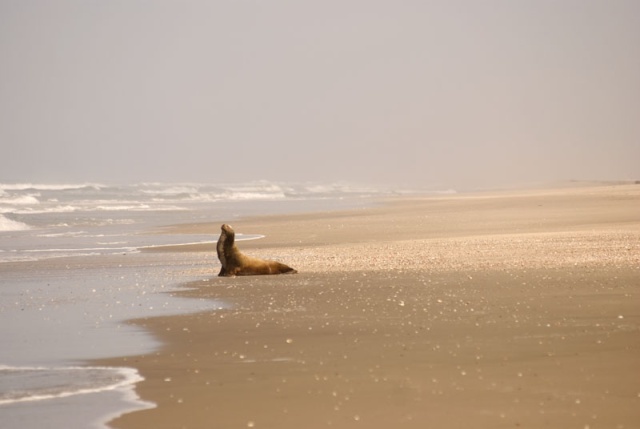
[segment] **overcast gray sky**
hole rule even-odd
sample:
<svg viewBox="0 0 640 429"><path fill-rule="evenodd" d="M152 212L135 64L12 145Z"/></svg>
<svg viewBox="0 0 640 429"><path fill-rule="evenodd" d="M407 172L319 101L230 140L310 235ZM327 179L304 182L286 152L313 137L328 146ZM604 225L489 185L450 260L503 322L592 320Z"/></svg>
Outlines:
<svg viewBox="0 0 640 429"><path fill-rule="evenodd" d="M415 0L200 1L0 0L0 181L45 182L78 181L177 181L222 182L264 179L280 181L335 181L454 186L477 186L568 179L640 179L640 1L606 0Z"/></svg>

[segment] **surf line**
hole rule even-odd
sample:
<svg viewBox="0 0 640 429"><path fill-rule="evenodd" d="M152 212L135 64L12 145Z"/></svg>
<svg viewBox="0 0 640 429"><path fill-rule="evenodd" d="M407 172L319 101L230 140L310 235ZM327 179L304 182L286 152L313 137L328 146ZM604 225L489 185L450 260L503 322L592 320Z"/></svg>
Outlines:
<svg viewBox="0 0 640 429"><path fill-rule="evenodd" d="M0 366L0 382L0 406L24 402L46 400L107 391L132 388L137 383L144 380L135 368L123 367L24 367ZM65 383L55 383L51 385L49 378L57 373L67 379Z"/></svg>

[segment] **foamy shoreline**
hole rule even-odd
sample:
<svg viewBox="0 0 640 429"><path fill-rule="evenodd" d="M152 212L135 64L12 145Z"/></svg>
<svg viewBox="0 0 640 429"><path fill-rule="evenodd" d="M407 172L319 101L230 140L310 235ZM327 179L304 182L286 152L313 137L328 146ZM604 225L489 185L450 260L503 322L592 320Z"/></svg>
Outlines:
<svg viewBox="0 0 640 429"><path fill-rule="evenodd" d="M19 403L64 398L71 396L94 393L125 388L131 388L138 382L143 380L134 368L92 367L88 366L68 367L33 367L0 365L0 374L4 387L8 383L7 379L11 378L10 384L14 387L6 392L0 392L0 406ZM46 379L46 384L38 380L39 379ZM85 378L84 374L92 374Z"/></svg>

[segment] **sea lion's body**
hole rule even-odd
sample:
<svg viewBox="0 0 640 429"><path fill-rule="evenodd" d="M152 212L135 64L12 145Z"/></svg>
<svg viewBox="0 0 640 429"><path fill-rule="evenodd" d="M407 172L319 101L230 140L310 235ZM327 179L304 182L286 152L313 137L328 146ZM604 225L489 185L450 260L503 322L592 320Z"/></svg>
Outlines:
<svg viewBox="0 0 640 429"><path fill-rule="evenodd" d="M235 232L228 224L222 224L220 237L217 243L217 254L222 266L218 275L228 277L250 275L260 275L298 273L295 269L276 261L258 259L247 256L241 253L235 244Z"/></svg>

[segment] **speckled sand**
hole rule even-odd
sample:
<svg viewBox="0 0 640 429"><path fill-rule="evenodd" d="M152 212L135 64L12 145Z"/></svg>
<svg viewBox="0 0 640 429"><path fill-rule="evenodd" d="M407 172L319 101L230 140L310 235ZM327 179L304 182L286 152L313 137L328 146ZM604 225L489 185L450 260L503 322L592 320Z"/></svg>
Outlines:
<svg viewBox="0 0 640 429"><path fill-rule="evenodd" d="M163 349L148 355L113 359L100 364L135 366L146 379L137 389L143 399L157 403L159 407L126 415L111 423L118 428L326 428L426 428L634 428L640 423L640 185L603 185L392 200L374 208L350 212L249 219L233 224L237 232L266 235L265 239L239 243L240 249L253 256L280 260L300 270L298 275L216 278L218 267L213 246L163 249L170 258L173 251L191 251L194 259L211 259L211 268L181 296L227 300L233 308L182 316L137 320L166 343ZM223 218L210 224L179 226L183 230L216 233Z"/></svg>

